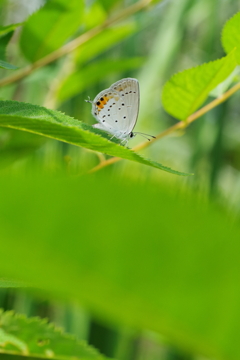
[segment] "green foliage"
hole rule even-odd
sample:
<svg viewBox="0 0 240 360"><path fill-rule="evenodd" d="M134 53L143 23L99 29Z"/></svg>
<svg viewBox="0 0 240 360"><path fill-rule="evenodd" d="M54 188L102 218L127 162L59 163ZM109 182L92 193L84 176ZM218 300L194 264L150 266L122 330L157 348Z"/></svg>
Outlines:
<svg viewBox="0 0 240 360"><path fill-rule="evenodd" d="M125 71L129 70L136 69L142 66L144 59L142 58L129 58L131 59L107 60L102 60L84 67L71 73L65 80L61 82L61 85L58 90L56 95L59 101L64 101L74 96L93 85L102 80L107 76L115 73L119 71Z"/></svg>
<svg viewBox="0 0 240 360"><path fill-rule="evenodd" d="M84 147L96 151L100 151L112 156L115 156L134 161L166 171L173 174L186 176L191 174L179 172L164 166L156 162L146 159L129 149L114 142L109 140L111 136L80 121L72 118L62 113L34 105L21 103L14 101L0 101L0 126L8 127L16 129L23 130L42 135L69 143L75 145ZM104 136L99 136L100 133Z"/></svg>
<svg viewBox="0 0 240 360"><path fill-rule="evenodd" d="M15 23L17 24L13 24L5 26L0 26L0 37L1 37L9 33L9 32L12 33L12 31L13 31L18 27L22 25L24 23Z"/></svg>
<svg viewBox="0 0 240 360"><path fill-rule="evenodd" d="M60 179L40 176L24 177L1 177L0 182L2 192L0 206L1 252L0 273L21 279L33 286L44 289L57 296L60 290L66 297L77 299L89 310L110 323L126 325L139 329L148 329L166 335L174 343L210 358L234 360L239 359L240 353L237 339L240 331L240 315L239 306L240 296L239 283L240 265L239 260L240 242L240 227L214 206L202 201L195 195L182 191L177 193L173 186L153 181L136 181L129 178L108 177L97 175L71 179Z"/></svg>
<svg viewBox="0 0 240 360"><path fill-rule="evenodd" d="M162 101L164 108L168 113L180 120L184 120L196 110L206 99L211 90L212 90L229 76L236 66L235 51L232 51L230 54L223 58L209 63L204 64L194 68L188 69L180 73L173 75L163 88Z"/></svg>
<svg viewBox="0 0 240 360"><path fill-rule="evenodd" d="M48 324L47 320L41 320L38 318L27 318L23 315L17 315L12 312L6 312L0 311L0 346L1 352L8 354L23 355L29 357L38 357L49 358L66 359L74 357L76 359L104 360L106 358L98 353L94 348L87 346L85 342L79 340L68 334L64 334L62 330L57 328L52 324Z"/></svg>
<svg viewBox="0 0 240 360"><path fill-rule="evenodd" d="M14 280L7 279L1 278L0 281L0 288L20 288L20 287L22 288L26 286L27 285L22 282Z"/></svg>
<svg viewBox="0 0 240 360"><path fill-rule="evenodd" d="M8 63L4 61L0 60L0 68L6 69L9 70L15 70L19 68L14 65Z"/></svg>
<svg viewBox="0 0 240 360"><path fill-rule="evenodd" d="M102 53L111 47L117 44L125 39L137 31L137 25L132 22L120 26L116 26L110 29L106 29L98 35L91 39L86 43L83 44L80 48L75 51L75 58L78 66L82 65L82 64L86 63L93 58Z"/></svg>
<svg viewBox="0 0 240 360"><path fill-rule="evenodd" d="M111 349L115 341L103 338L103 332L99 329L95 346L107 356L120 360L131 360L134 346L134 357L160 360L186 358L164 352L170 345L175 349L185 349L190 358L203 357L219 360L238 360L240 355L239 345L240 321L239 260L240 160L239 83L223 94L239 77L239 12L227 22L222 33L222 44L228 56L223 57L219 39L219 31L226 20L239 10L235 0L169 1L158 7L159 0L116 1L50 0L25 21L21 37L14 36L5 57L6 48L17 24L0 27L0 59L18 65L20 69L15 72L0 71L6 78L0 79L1 92L0 111L0 247L0 307L33 316L39 315L94 344L92 317L102 326L107 323L118 338L115 350L110 355L102 345L105 341ZM137 130L158 136L156 142L146 142L149 157L182 169L191 168L195 175L183 178L171 174L188 175L167 168L154 161L146 159L123 145L109 134L92 127L91 105L84 102L123 77L133 77L139 79L141 96ZM0 358L37 358L87 359L101 356L86 345L39 320L0 312ZM0 20L5 24L21 21L33 11L35 1L15 2L0 0ZM178 123L163 111L159 98L163 82L170 78L163 89L163 103L167 112L183 121L205 103L208 95L221 97L211 103L212 108L190 127L190 122ZM147 353L151 346L146 341L146 329L159 339L160 355ZM125 342L120 333L125 332L142 334L123 350ZM101 153L129 160L104 169L109 159ZM101 171L80 177L97 165ZM131 146L141 141L137 136L129 142ZM172 72L189 68L171 77ZM84 322L79 314L79 308L85 315ZM71 41L76 39L79 45L77 49ZM215 200L213 205L207 201L209 197ZM61 111L49 110L58 106Z"/></svg>
<svg viewBox="0 0 240 360"><path fill-rule="evenodd" d="M0 59L1 59L5 60L6 56L6 47L8 44L12 36L14 31L18 26L23 25L20 23L16 24L14 24L6 26L0 26Z"/></svg>
<svg viewBox="0 0 240 360"><path fill-rule="evenodd" d="M60 47L69 37L75 33L81 24L83 14L84 4L83 0L73 0L69 1L61 0L50 0L43 7L29 18L24 25L20 41L21 48L25 56L29 61L33 62L45 56Z"/></svg>
<svg viewBox="0 0 240 360"><path fill-rule="evenodd" d="M237 59L238 64L240 64L240 12L236 14L229 20L228 20L223 29L222 34L222 44L224 49L226 53L230 53L235 47L236 49L236 53L235 51L236 57L236 61Z"/></svg>

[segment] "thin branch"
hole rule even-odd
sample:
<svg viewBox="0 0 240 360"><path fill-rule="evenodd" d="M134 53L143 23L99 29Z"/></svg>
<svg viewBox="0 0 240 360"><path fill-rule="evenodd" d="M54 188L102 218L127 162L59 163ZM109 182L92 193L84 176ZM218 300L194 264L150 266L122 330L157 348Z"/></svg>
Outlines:
<svg viewBox="0 0 240 360"><path fill-rule="evenodd" d="M209 111L225 101L236 92L240 89L240 83L238 83L230 89L219 97L217 98L188 117L185 121L181 121L170 127L157 135L156 138L150 141L145 141L138 145L133 148L134 151L138 151L143 149L151 145L155 142L164 137L176 131L187 127L194 121ZM96 166L89 171L89 173L95 172L107 166L122 160L122 158L114 157L107 160L101 162Z"/></svg>
<svg viewBox="0 0 240 360"><path fill-rule="evenodd" d="M138 2L121 11L117 14L111 18L107 20L102 24L94 28L83 34L56 50L42 58L20 70L9 76L1 80L0 81L0 87L7 85L20 80L26 76L30 74L35 70L44 66L58 59L64 55L68 54L83 44L95 37L105 29L128 17L150 5L153 0L139 0Z"/></svg>

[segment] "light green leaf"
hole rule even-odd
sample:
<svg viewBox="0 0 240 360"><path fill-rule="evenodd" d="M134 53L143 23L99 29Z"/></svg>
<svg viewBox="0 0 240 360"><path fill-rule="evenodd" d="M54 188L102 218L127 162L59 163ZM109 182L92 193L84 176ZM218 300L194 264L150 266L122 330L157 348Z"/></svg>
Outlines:
<svg viewBox="0 0 240 360"><path fill-rule="evenodd" d="M78 299L81 305L107 322L156 331L173 344L183 347L196 355L217 360L240 360L239 340L240 326L240 264L239 260L240 246L240 231L239 224L231 219L230 215L205 201L201 202L198 195L184 192L182 187L175 189L169 181L165 186L160 181L138 180L132 181L133 177L113 176L108 173L71 179L64 177L43 177L40 173L20 176L1 176L0 181L1 197L0 208L1 250L0 273L25 281L33 286L47 290L51 296L64 296L70 299Z"/></svg>
<svg viewBox="0 0 240 360"><path fill-rule="evenodd" d="M240 12L236 13L231 19L227 21L223 29L222 34L222 45L226 53L230 53L235 47L236 49L235 55L238 63L239 65L240 63Z"/></svg>
<svg viewBox="0 0 240 360"><path fill-rule="evenodd" d="M0 68L6 69L9 70L15 70L19 68L14 65L8 63L4 61L0 60Z"/></svg>
<svg viewBox="0 0 240 360"><path fill-rule="evenodd" d="M103 52L107 49L121 41L129 36L134 33L138 29L135 23L131 22L120 26L116 26L110 29L106 29L98 35L91 39L76 50L75 55L76 53L76 60L79 66L80 65L87 62L98 55Z"/></svg>
<svg viewBox="0 0 240 360"><path fill-rule="evenodd" d="M86 30L94 27L102 23L106 20L107 15L106 12L100 2L93 2L90 7L88 6L85 7L85 11L83 21L85 25Z"/></svg>
<svg viewBox="0 0 240 360"><path fill-rule="evenodd" d="M46 320L42 320L36 317L32 318L28 318L24 315L14 314L12 311L4 312L0 309L0 351L1 353L16 355L23 355L28 358L51 358L69 360L73 358L77 359L92 360L102 360L107 359L92 347L87 345L84 341L80 341L71 335L63 333L62 329L56 328L53 324L49 324Z"/></svg>
<svg viewBox="0 0 240 360"><path fill-rule="evenodd" d="M27 345L15 336L5 332L1 327L1 324L0 326L0 348L4 353L4 348L5 348L9 345L11 346L9 347L17 348L18 352L23 355L28 355L28 350Z"/></svg>
<svg viewBox="0 0 240 360"><path fill-rule="evenodd" d="M69 1L63 0L50 0L42 8L31 16L26 22L23 29L20 41L21 48L27 59L33 62L41 58L59 48L69 37L75 33L81 24L83 14L84 4L84 0L73 0Z"/></svg>
<svg viewBox="0 0 240 360"><path fill-rule="evenodd" d="M93 150L105 153L109 155L119 157L137 162L163 170L173 174L186 176L187 175L191 175L173 170L158 163L144 158L126 147L122 146L115 141L115 142L109 140L112 136L103 131L96 129L91 126L57 111L50 110L43 107L30 104L22 103L15 101L0 101L0 126L8 127L21 130L27 131L59 140L75 145L84 147Z"/></svg>
<svg viewBox="0 0 240 360"><path fill-rule="evenodd" d="M63 81L60 85L56 95L59 101L64 101L74 96L103 79L105 79L108 75L116 73L123 71L135 69L141 67L143 63L144 59L142 58L128 58L130 59L108 60L102 60L84 67L79 70L74 72Z"/></svg>
<svg viewBox="0 0 240 360"><path fill-rule="evenodd" d="M212 90L229 76L236 66L235 56L234 51L225 57L184 71L173 75L163 88L162 101L164 109L170 114L180 120L184 120L203 104L211 90Z"/></svg>

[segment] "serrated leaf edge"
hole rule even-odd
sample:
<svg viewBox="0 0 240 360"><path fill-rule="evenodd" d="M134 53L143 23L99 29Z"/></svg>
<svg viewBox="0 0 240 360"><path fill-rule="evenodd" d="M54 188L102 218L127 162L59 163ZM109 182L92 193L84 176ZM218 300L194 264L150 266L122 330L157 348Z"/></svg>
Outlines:
<svg viewBox="0 0 240 360"><path fill-rule="evenodd" d="M32 317L28 318L25 314L19 314L12 310L6 311L0 308L0 329L1 327L1 316L5 315L8 316L25 321L28 325L33 324L40 323L38 324L43 325L48 329L60 335L66 339L74 341L78 344L82 346L99 359L106 359L106 357L100 353L97 349L90 345L84 340L80 340L75 336L72 334L66 333L63 328L55 326L53 323L48 323L48 319L46 318L43 319L37 316ZM46 356L39 354L30 353L26 356L31 357L42 358L46 358ZM73 357L73 356L59 355L55 356L58 358L65 359L69 359ZM7 353L18 354L19 356L19 352L15 351L1 351L3 349L0 349L0 354L1 353ZM78 359L78 357L74 355L74 359ZM81 356L81 360L83 359Z"/></svg>

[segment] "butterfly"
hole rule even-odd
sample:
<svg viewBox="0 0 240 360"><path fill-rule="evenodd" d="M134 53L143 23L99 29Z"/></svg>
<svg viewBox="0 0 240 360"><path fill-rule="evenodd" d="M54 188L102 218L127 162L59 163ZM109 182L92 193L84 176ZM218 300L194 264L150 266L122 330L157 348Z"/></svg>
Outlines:
<svg viewBox="0 0 240 360"><path fill-rule="evenodd" d="M95 128L103 130L113 135L112 137L116 137L124 142L128 142L128 140L136 135L133 131L137 121L139 111L140 93L138 80L133 78L125 78L118 81L113 84L107 89L100 92L93 101L87 99L86 102L92 103L92 113L98 122L92 126ZM146 134L138 133L144 136ZM150 135L148 136L155 137Z"/></svg>

